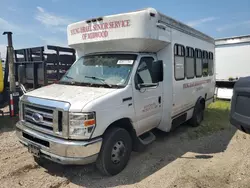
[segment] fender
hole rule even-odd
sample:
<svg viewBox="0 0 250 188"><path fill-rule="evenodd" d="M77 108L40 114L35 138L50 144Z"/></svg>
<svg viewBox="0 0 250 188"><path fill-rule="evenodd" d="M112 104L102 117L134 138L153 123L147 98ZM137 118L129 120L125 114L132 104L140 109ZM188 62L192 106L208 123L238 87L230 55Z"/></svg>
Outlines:
<svg viewBox="0 0 250 188"><path fill-rule="evenodd" d="M110 124L104 132L104 135L107 131L108 130L113 127L117 127L124 128L126 130L127 130L131 137L133 142L133 151L138 152L145 150L146 146L142 144L139 140L137 135L136 132L135 128L130 118L124 118L120 119Z"/></svg>
<svg viewBox="0 0 250 188"><path fill-rule="evenodd" d="M204 110L205 108L205 99L204 98L200 96L197 100L195 106L195 108L198 104L202 104Z"/></svg>

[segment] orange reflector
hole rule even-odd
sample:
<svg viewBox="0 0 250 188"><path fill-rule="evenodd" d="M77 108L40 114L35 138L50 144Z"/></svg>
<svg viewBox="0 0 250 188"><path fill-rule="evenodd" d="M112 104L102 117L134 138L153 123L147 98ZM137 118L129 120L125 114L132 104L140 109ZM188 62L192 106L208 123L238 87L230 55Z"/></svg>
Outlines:
<svg viewBox="0 0 250 188"><path fill-rule="evenodd" d="M95 119L90 119L92 120L85 120L84 122L84 126L87 126L85 127L90 126L91 126L95 124Z"/></svg>

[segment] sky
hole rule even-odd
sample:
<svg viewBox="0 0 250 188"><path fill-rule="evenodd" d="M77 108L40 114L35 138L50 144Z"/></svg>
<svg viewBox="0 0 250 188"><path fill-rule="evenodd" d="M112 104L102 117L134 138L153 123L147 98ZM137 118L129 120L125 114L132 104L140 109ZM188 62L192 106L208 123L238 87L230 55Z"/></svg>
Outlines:
<svg viewBox="0 0 250 188"><path fill-rule="evenodd" d="M67 40L66 29L68 24L79 21L95 17L127 12L150 7L154 8L164 14L189 25L215 38L219 38L250 34L250 0L209 0L205 1L199 0L122 0L92 0L90 1L82 0L0 0L1 5L0 14L0 34L6 31L13 31L13 44L15 49L40 46L50 45L67 46ZM0 51L3 58L5 55L8 37L0 35Z"/></svg>

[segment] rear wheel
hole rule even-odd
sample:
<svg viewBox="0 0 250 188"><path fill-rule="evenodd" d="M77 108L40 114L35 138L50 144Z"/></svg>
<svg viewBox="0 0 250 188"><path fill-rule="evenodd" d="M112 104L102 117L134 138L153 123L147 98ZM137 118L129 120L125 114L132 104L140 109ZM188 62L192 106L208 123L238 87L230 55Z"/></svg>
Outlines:
<svg viewBox="0 0 250 188"><path fill-rule="evenodd" d="M205 107L203 103L200 101L198 101L194 109L193 115L191 119L190 118L190 122L191 126L196 127L200 125L204 118L204 111Z"/></svg>
<svg viewBox="0 0 250 188"><path fill-rule="evenodd" d="M104 138L102 147L97 160L96 164L101 173L105 175L115 175L122 171L126 166L129 160L132 148L132 140L129 134L126 130L122 128L115 127L110 129L104 134Z"/></svg>

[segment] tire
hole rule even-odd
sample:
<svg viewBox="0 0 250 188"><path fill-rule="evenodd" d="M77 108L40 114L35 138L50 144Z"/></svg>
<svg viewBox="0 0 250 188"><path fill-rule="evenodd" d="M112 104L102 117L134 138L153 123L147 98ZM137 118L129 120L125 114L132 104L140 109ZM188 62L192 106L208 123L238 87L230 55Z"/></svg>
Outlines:
<svg viewBox="0 0 250 188"><path fill-rule="evenodd" d="M200 125L204 118L204 104L200 101L202 100L199 100L196 105L194 109L193 115L191 119L190 118L190 123L192 127L198 127Z"/></svg>
<svg viewBox="0 0 250 188"><path fill-rule="evenodd" d="M112 176L110 175L115 175L121 172L126 166L129 160L132 149L132 140L130 135L126 130L122 128L115 127L110 129L104 134L104 136L103 143L98 158L96 162L97 167L103 175Z"/></svg>

